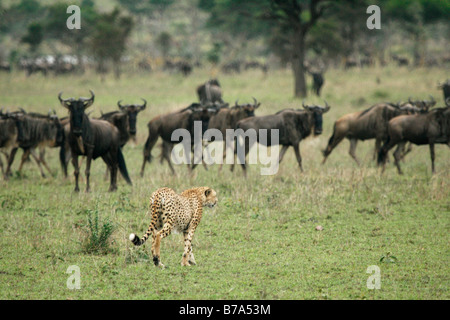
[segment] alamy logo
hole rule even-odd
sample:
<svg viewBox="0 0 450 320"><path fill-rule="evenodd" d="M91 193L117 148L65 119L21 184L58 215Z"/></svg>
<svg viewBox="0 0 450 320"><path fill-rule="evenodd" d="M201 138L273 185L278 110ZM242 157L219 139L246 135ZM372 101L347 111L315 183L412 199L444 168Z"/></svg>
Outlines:
<svg viewBox="0 0 450 320"><path fill-rule="evenodd" d="M80 277L80 269L79 267L75 265L70 265L72 266L69 266L66 272L67 274L71 274L67 280L66 284L68 289L72 290L75 289L79 289L81 288Z"/></svg>
<svg viewBox="0 0 450 320"><path fill-rule="evenodd" d="M71 30L76 29L81 29L81 12L80 8L76 5L70 5L65 12L69 14L71 13L73 14L67 18L66 24L67 28Z"/></svg>
<svg viewBox="0 0 450 320"><path fill-rule="evenodd" d="M367 278L367 288L371 290L376 289L381 289L381 271L379 267L375 265L372 265L367 268L366 273L371 274L373 274Z"/></svg>
<svg viewBox="0 0 450 320"><path fill-rule="evenodd" d="M381 29L381 11L379 6L375 5L371 5L367 8L366 12L367 14L371 14L371 16L367 19L366 24L367 28L371 30L376 29Z"/></svg>

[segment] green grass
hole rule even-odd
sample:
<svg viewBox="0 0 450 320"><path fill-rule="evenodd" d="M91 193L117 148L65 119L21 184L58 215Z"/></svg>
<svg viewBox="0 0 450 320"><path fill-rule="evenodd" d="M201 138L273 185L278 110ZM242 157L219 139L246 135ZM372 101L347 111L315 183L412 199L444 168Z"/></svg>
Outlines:
<svg viewBox="0 0 450 320"><path fill-rule="evenodd" d="M321 136L305 140L300 144L305 174L298 171L293 150L288 150L276 176L260 176L258 166L250 166L248 179L243 178L239 166L232 174L226 165L220 173L216 165L206 171L200 165L192 177L184 166L176 166L177 176L171 176L167 164L160 166L157 158L147 168L144 178L139 177L143 145L147 136L146 123L157 114L185 106L196 100L195 87L210 77L217 75L217 70L197 70L189 77L156 73L149 75L124 75L121 80L108 79L102 84L96 76L45 78L39 75L27 78L22 74L0 75L0 105L12 110L18 107L40 112L55 109L60 117L67 113L58 103L57 93L64 90L63 97L88 96L91 88L96 94L92 116L115 109L118 100L139 102L140 96L148 100L148 108L139 115L137 142L128 144L123 151L134 186L129 186L120 178L118 192L108 193L109 181L104 179L105 167L101 160L95 161L91 169L91 193L74 193L73 177L63 180L57 157L57 150L47 150L47 159L56 176L42 179L34 163L26 164L22 176L15 175L7 182L0 180L0 299L449 299L449 272L450 155L448 147L439 144L436 149L436 174L432 177L428 148L416 146L403 163L404 175L399 177L391 161L383 177L372 160L373 141L360 142L357 151L363 165L358 168L347 153L349 145L346 140L334 150L325 165L320 164L334 121L343 114L365 108L376 102L405 100L409 97L426 99L430 93L443 106L442 93L435 87L438 81L446 78L445 69L373 69L359 70L328 70L322 96L333 107L324 117L324 131ZM161 256L166 269L154 268L149 245L134 248L127 237L132 232L142 235L151 220L147 211L150 194L159 187L167 186L179 191L202 184L218 191L219 205L214 210L207 209L193 239L197 267L180 267L183 242L181 234L173 234L162 241ZM267 77L256 71L234 76L219 75L226 101L251 102L253 96L263 103L256 114L270 114L283 108L300 106L302 101L292 98L292 77L290 71L271 71ZM96 213L99 220L96 230L100 232L104 222L114 226L114 231L107 241L108 250L90 251L85 249L86 227ZM381 290L370 290L365 286L369 275L366 271L373 264L381 269ZM73 265L80 267L81 290L67 289L68 268ZM322 99L312 96L306 102L323 103ZM152 154L158 158L161 149L155 148ZM323 226L323 231L315 231L318 225ZM79 188L84 190L84 177ZM17 170L17 159L12 170Z"/></svg>

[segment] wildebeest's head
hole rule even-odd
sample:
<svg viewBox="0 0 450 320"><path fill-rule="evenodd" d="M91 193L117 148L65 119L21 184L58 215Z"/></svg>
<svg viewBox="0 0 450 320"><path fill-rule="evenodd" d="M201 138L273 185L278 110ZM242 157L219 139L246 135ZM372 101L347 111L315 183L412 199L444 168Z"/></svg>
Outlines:
<svg viewBox="0 0 450 320"><path fill-rule="evenodd" d="M208 128L209 121L211 117L212 116L216 114L219 110L218 108L205 106L201 104L195 103L193 103L188 107L192 112L190 116L189 121L192 125L193 126L194 125L194 121L201 121L202 123L202 134L206 133L205 132Z"/></svg>
<svg viewBox="0 0 450 320"><path fill-rule="evenodd" d="M90 90L91 96L90 98L83 98L81 97L78 99L71 98L67 99L61 99L62 92L58 93L58 98L62 106L68 109L70 114L70 118L71 132L76 136L81 136L82 130L83 118L85 114L85 110L92 105L94 101L95 95L92 90Z"/></svg>
<svg viewBox="0 0 450 320"><path fill-rule="evenodd" d="M235 103L235 106L232 108L241 108L246 113L247 117L251 117L255 116L255 110L262 104L259 102L253 97L253 99L254 103L252 104L248 103L239 105L237 100Z"/></svg>
<svg viewBox="0 0 450 320"><path fill-rule="evenodd" d="M55 146L61 146L64 141L64 130L60 120L56 114L56 111L54 110L49 112L48 114L49 120L53 122L56 128Z"/></svg>
<svg viewBox="0 0 450 320"><path fill-rule="evenodd" d="M145 99L141 98L143 100L144 104L138 105L140 104L133 104L121 105L122 100L118 101L118 106L120 110L128 115L128 123L129 127L128 131L131 136L135 136L135 135L137 131L136 127L137 119L137 115L138 113L146 108L147 101Z"/></svg>
<svg viewBox="0 0 450 320"><path fill-rule="evenodd" d="M211 79L206 82L210 85L214 85L220 87L220 83L219 83L218 79L214 78L215 79Z"/></svg>
<svg viewBox="0 0 450 320"><path fill-rule="evenodd" d="M323 113L325 113L329 111L330 107L325 100L325 107L323 107L316 105L309 106L304 104L304 101L302 104L303 107L307 112L312 113L313 118L314 122L314 135L319 135L322 133L323 129Z"/></svg>
<svg viewBox="0 0 450 320"><path fill-rule="evenodd" d="M436 104L436 100L430 95L431 100L420 100L412 101L411 98L408 98L408 102L416 107L421 111L419 112L426 112Z"/></svg>

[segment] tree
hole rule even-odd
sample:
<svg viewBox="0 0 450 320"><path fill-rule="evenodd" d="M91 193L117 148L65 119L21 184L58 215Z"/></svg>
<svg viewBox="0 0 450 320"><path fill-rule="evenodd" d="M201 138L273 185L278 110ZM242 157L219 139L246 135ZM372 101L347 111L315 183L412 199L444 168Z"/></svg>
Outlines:
<svg viewBox="0 0 450 320"><path fill-rule="evenodd" d="M21 38L21 42L28 44L29 44L31 53L35 53L36 52L44 37L43 34L43 28L41 24L37 22L34 22L29 24L27 30L27 34Z"/></svg>
<svg viewBox="0 0 450 320"><path fill-rule="evenodd" d="M330 1L320 0L251 0L242 2L237 0L208 1L202 0L198 3L201 9L211 11L211 17L209 21L209 27L220 27L224 28L233 35L239 35L246 32L248 38L255 36L263 36L270 39L269 35L273 34L280 35L278 42L286 51L288 59L291 64L294 77L294 93L295 97L307 97L307 88L305 78L305 71L304 63L306 51L306 39L307 35L311 29L323 15L326 8L330 5Z"/></svg>
<svg viewBox="0 0 450 320"><path fill-rule="evenodd" d="M67 4L62 2L57 2L50 5L46 8L47 12L43 21L46 39L56 40L67 46L71 49L72 53L76 55L78 59L78 70L83 72L84 70L82 55L86 52L87 43L91 32L93 31L98 14L95 10L91 0L83 0L81 4L82 11L81 20L82 29L77 29L69 30L66 25L66 20L68 16L67 11ZM60 18L62 17L66 17L66 19Z"/></svg>
<svg viewBox="0 0 450 320"><path fill-rule="evenodd" d="M307 87L305 79L305 74L306 70L304 65L306 50L306 36L311 29L323 15L326 6L321 5L322 0L299 1L295 0L290 1L278 0L269 0L269 5L263 13L262 18L271 20L282 29L287 31L289 35L290 60L294 77L294 93L295 97L307 97Z"/></svg>
<svg viewBox="0 0 450 320"><path fill-rule="evenodd" d="M438 21L450 21L450 2L437 0L380 0L380 5L387 16L392 19L399 21L406 32L411 35L414 43L413 51L414 63L416 65L421 65L423 61L423 57L425 49L425 40L424 26Z"/></svg>
<svg viewBox="0 0 450 320"><path fill-rule="evenodd" d="M126 43L129 35L133 27L133 19L128 16L122 16L120 9L116 7L111 13L105 13L98 16L96 25L94 27L90 43L90 50L98 63L97 70L103 75L107 69L106 65L108 61L112 61L116 78L120 78L120 61L126 49Z"/></svg>

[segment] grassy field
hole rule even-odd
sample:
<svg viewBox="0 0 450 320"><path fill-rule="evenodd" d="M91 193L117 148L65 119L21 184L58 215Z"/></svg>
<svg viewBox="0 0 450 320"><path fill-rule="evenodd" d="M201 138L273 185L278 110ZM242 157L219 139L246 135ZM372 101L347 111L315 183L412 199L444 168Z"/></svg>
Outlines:
<svg viewBox="0 0 450 320"><path fill-rule="evenodd" d="M128 186L119 178L119 191L107 193L109 182L104 179L105 167L101 159L93 163L91 174L91 193L74 193L73 177L63 180L57 157L57 150L48 150L46 154L55 176L42 179L34 163L27 163L21 176L17 175L18 159L14 165L14 176L7 182L0 180L0 299L449 299L450 153L447 145L436 146L436 174L432 177L428 146L415 147L403 163L404 175L399 177L392 161L383 176L372 160L373 141L360 142L356 151L363 164L359 168L347 153L349 145L346 140L334 150L325 165L321 165L322 155L336 119L346 113L364 109L377 102L406 100L409 96L426 100L431 93L442 107L444 98L436 83L449 77L444 69L409 69L385 68L327 72L323 95L332 108L324 117L324 131L321 136L308 138L300 144L305 172L300 174L292 149L288 150L276 176L260 176L258 166L250 166L248 178L244 179L239 166L232 174L226 165L220 173L217 165L205 169L199 166L191 176L185 166L176 166L177 176L172 176L167 165L155 161L148 165L143 179L139 177L143 146L147 136L146 123L155 115L185 106L197 100L195 87L217 73L213 70L197 70L189 77L156 73L149 75L124 75L120 80L108 79L103 83L95 76L48 78L37 75L26 78L24 74L0 75L0 106L13 110L20 106L30 111L45 112L54 108L61 117L68 113L58 104L57 93L64 90L63 97L89 96L89 89L94 90L96 97L91 116L116 109L116 102L121 99L126 103L139 102L140 96L148 100L148 108L139 115L137 142L125 145L124 152L133 187ZM132 232L142 235L150 220L147 210L150 194L159 187L167 186L179 191L195 186L213 187L219 195L219 206L206 210L193 242L197 266L180 267L183 242L181 234L173 234L162 241L161 256L166 269L154 268L149 245L135 249L127 237ZM300 107L301 101L292 98L293 80L290 71L271 71L266 77L257 71L230 76L218 75L227 101L252 102L252 96L263 102L256 115L270 114L287 107ZM103 225L114 228L108 247L100 251L90 250L86 240L95 228L97 216L100 231ZM374 265L380 268L381 289L371 290L367 286L367 268ZM65 273L74 264L80 271L80 289L68 289L67 282L72 273ZM324 104L322 99L311 96L305 102ZM159 157L160 147L153 149L153 156ZM84 190L84 178L80 187Z"/></svg>

